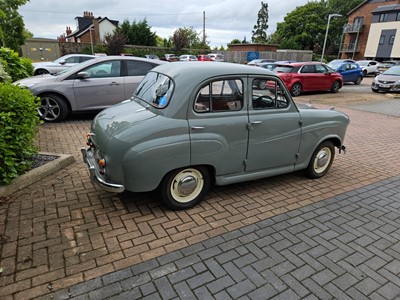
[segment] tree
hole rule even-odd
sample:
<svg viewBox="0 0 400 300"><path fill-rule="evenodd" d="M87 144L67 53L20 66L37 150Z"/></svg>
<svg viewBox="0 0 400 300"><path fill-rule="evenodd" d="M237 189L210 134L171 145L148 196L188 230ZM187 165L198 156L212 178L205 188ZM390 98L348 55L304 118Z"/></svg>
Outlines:
<svg viewBox="0 0 400 300"><path fill-rule="evenodd" d="M237 39L233 39L230 43L231 44L241 44L241 41L240 40L236 38Z"/></svg>
<svg viewBox="0 0 400 300"><path fill-rule="evenodd" d="M261 2L261 8L258 13L257 24L253 26L252 37L252 42L255 43L266 43L267 41L267 32L266 32L268 28L268 3L265 3Z"/></svg>
<svg viewBox="0 0 400 300"><path fill-rule="evenodd" d="M0 46L7 47L15 51L19 51L21 45L23 45L25 41L24 28L24 23L22 18L18 11L19 6L25 5L28 0L0 0Z"/></svg>
<svg viewBox="0 0 400 300"><path fill-rule="evenodd" d="M112 34L106 34L104 38L104 42L106 43L107 53L109 55L119 55L123 52L126 41L126 40L125 36L121 33L114 32L116 33Z"/></svg>
<svg viewBox="0 0 400 300"><path fill-rule="evenodd" d="M277 30L271 37L270 43L279 44L281 48L305 50L316 50L321 49L324 41L328 17L329 14L341 14L343 17L331 19L326 49L328 54L338 52L341 39L343 26L347 21L346 15L350 10L354 8L362 2L362 0L320 0L319 2L315 1L306 4L297 8L286 15L283 22L277 24Z"/></svg>
<svg viewBox="0 0 400 300"><path fill-rule="evenodd" d="M192 27L188 28L184 27L185 28L178 28L174 33L171 39L176 49L179 51L184 48L195 49L209 49L209 47L205 41L205 43L201 40L199 36L201 32L199 33Z"/></svg>
<svg viewBox="0 0 400 300"><path fill-rule="evenodd" d="M126 43L132 45L153 46L157 46L157 38L156 33L151 31L151 27L149 27L146 19L145 19L137 23L134 20L131 24L128 20L124 20L122 24L115 31L115 33L121 34L126 38Z"/></svg>

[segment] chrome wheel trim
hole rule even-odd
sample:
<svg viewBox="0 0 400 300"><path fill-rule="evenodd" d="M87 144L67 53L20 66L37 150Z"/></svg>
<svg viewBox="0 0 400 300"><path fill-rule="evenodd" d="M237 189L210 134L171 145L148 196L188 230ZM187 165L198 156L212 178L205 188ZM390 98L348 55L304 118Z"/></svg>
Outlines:
<svg viewBox="0 0 400 300"><path fill-rule="evenodd" d="M320 174L324 172L329 166L330 163L332 159L332 152L330 148L328 147L324 147L319 150L314 159L313 167L315 172L315 173Z"/></svg>
<svg viewBox="0 0 400 300"><path fill-rule="evenodd" d="M204 185L204 180L203 176L201 172L192 168L188 168L190 169L185 169L181 171L175 175L171 182L170 188L170 192L173 199L178 202L182 203L186 203L191 201L198 197L203 189Z"/></svg>
<svg viewBox="0 0 400 300"><path fill-rule="evenodd" d="M39 108L38 109L38 113L40 117L44 120L49 121L53 121L57 119L60 115L61 111L60 107L57 102L57 101L50 97L42 97L41 100L41 104Z"/></svg>
<svg viewBox="0 0 400 300"><path fill-rule="evenodd" d="M301 94L301 92L302 88L300 84L297 83L293 85L292 90L292 94L295 96L297 96Z"/></svg>

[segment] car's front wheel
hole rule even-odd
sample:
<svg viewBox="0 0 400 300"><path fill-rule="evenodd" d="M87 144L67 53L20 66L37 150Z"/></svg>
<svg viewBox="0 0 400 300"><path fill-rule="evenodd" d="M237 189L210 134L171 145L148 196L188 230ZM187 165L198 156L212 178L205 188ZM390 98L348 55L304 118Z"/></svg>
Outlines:
<svg viewBox="0 0 400 300"><path fill-rule="evenodd" d="M210 174L207 167L197 166L195 167L188 167L172 171L165 176L160 186L160 190L162 199L167 206L172 209L184 209L192 207L199 203L204 197L210 188L211 182Z"/></svg>
<svg viewBox="0 0 400 300"><path fill-rule="evenodd" d="M332 84L330 92L331 91L332 93L336 93L340 90L341 86L340 82L338 81L336 81Z"/></svg>
<svg viewBox="0 0 400 300"><path fill-rule="evenodd" d="M61 121L67 117L68 113L68 107L65 101L59 96L55 94L45 94L40 96L41 104L38 110L39 117L43 120L49 122L57 122Z"/></svg>
<svg viewBox="0 0 400 300"><path fill-rule="evenodd" d="M291 91L292 96L299 96L301 94L302 90L302 85L300 83L296 83L292 86Z"/></svg>
<svg viewBox="0 0 400 300"><path fill-rule="evenodd" d="M314 179L319 178L325 175L329 170L333 162L335 154L334 144L330 141L326 141L321 143L314 152L312 156L308 166L306 170L306 175L310 178Z"/></svg>

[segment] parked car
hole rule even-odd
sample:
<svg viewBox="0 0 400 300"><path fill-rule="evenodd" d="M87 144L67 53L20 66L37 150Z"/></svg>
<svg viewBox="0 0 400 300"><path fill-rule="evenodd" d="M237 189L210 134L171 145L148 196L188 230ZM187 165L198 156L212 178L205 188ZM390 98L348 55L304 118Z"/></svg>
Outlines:
<svg viewBox="0 0 400 300"><path fill-rule="evenodd" d="M150 55L145 55L145 58L154 59L159 59L159 57L157 55L153 54L148 54Z"/></svg>
<svg viewBox="0 0 400 300"><path fill-rule="evenodd" d="M96 57L95 55L77 54L70 54L61 57L51 62L39 62L33 63L34 69L34 75L50 74L54 74L71 67L75 65L94 58Z"/></svg>
<svg viewBox="0 0 400 300"><path fill-rule="evenodd" d="M192 55L180 55L179 57L179 61L196 61L198 60L196 56Z"/></svg>
<svg viewBox="0 0 400 300"><path fill-rule="evenodd" d="M371 87L372 91L377 92L394 92L399 93L400 91L400 65L397 65L392 67L385 71L381 74L375 77L372 83Z"/></svg>
<svg viewBox="0 0 400 300"><path fill-rule="evenodd" d="M378 73L382 73L387 70L393 66L400 64L400 61L396 61L388 60L387 61L383 61L380 63L378 65L377 69Z"/></svg>
<svg viewBox="0 0 400 300"><path fill-rule="evenodd" d="M158 189L165 204L172 209L181 209L193 207L204 197L212 184L225 185L302 170L311 178L320 178L328 172L335 155L335 146L341 153L345 148L343 144L349 120L348 116L334 110L313 109L308 106L300 107L295 104L284 84L276 74L266 70L239 64L223 63L182 62L158 66L149 72L134 93L131 99L103 111L94 118L87 139L88 148L82 150L83 158L88 165L91 180L106 190L113 192L131 191L142 192ZM267 80L269 89L261 90L252 83L257 80Z"/></svg>
<svg viewBox="0 0 400 300"><path fill-rule="evenodd" d="M378 66L379 62L372 60L360 60L355 62L362 68L363 74L364 77L368 75L376 75L378 72Z"/></svg>
<svg viewBox="0 0 400 300"><path fill-rule="evenodd" d="M357 85L358 85L362 82L363 78L363 71L359 65L357 63L346 60L334 60L329 63L328 66L343 76L343 81L346 83L351 82Z"/></svg>
<svg viewBox="0 0 400 300"><path fill-rule="evenodd" d="M265 63L260 63L256 65L256 66L264 68L271 71L275 69L279 64L272 62L263 62Z"/></svg>
<svg viewBox="0 0 400 300"><path fill-rule="evenodd" d="M27 88L35 95L41 98L41 105L38 110L39 116L44 120L50 122L56 122L61 121L71 112L96 110L100 110L129 98L140 82L149 70L160 64L164 64L167 62L143 58L124 56L106 56L96 58L74 66L54 75L49 74L40 76L35 76L14 82L16 84Z"/></svg>
<svg viewBox="0 0 400 300"><path fill-rule="evenodd" d="M199 55L197 56L198 60L199 61L214 61L207 55Z"/></svg>
<svg viewBox="0 0 400 300"><path fill-rule="evenodd" d="M298 63L284 64L279 64L273 71L282 79L293 96L299 96L302 92L323 91L330 91L334 93L337 93L343 85L343 79L341 75L331 69L323 63L315 62L296 62Z"/></svg>
<svg viewBox="0 0 400 300"><path fill-rule="evenodd" d="M277 61L273 59L255 59L247 63L247 65L254 66L264 63L272 63Z"/></svg>
<svg viewBox="0 0 400 300"><path fill-rule="evenodd" d="M221 54L219 54L211 53L207 55L214 61L223 62L224 60L224 56Z"/></svg>
<svg viewBox="0 0 400 300"><path fill-rule="evenodd" d="M164 56L159 59L167 61L171 62L174 62L179 61L179 57L177 55L173 54L164 54Z"/></svg>

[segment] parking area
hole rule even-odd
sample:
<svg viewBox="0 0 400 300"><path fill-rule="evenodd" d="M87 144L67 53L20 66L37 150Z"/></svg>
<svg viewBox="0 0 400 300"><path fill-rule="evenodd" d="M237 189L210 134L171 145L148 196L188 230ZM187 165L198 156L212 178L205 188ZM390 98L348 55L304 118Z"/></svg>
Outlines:
<svg viewBox="0 0 400 300"><path fill-rule="evenodd" d="M337 94L315 94L298 97L295 101L313 104L318 107L333 106L349 115L351 120L345 142L348 150L345 155L338 154L328 175L318 180L308 180L300 173L296 173L223 187L214 187L203 202L193 209L175 212L167 209L161 202L156 193L134 193L112 194L93 186L88 178L88 172L81 158L80 148L85 145L85 135L89 129L91 116L73 116L64 122L55 124L46 123L41 126L37 141L40 151L75 155L75 163L13 195L9 201L0 206L1 257L0 299L67 299L76 297L80 299L125 298L171 299L175 298L256 299L276 298L284 299L313 298L394 299L400 295L400 214L398 210L400 203L400 100L391 100L383 95L370 92L367 81L359 87L346 86ZM350 90L364 87L366 92Z"/></svg>

